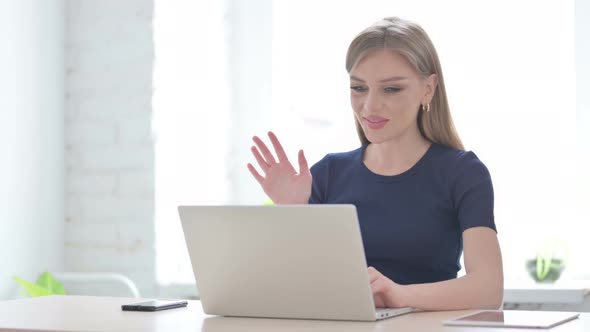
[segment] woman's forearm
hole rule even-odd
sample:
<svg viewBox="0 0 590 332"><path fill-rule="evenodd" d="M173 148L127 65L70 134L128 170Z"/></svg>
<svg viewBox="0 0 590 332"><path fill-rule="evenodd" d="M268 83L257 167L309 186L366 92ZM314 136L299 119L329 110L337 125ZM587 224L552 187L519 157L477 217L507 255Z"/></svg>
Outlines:
<svg viewBox="0 0 590 332"><path fill-rule="evenodd" d="M501 307L503 298L503 278L501 274L493 273L485 270L471 273L459 278L434 283L409 285L401 286L400 292L396 292L401 298L401 302L406 306L424 310L451 310L474 309L497 309Z"/></svg>

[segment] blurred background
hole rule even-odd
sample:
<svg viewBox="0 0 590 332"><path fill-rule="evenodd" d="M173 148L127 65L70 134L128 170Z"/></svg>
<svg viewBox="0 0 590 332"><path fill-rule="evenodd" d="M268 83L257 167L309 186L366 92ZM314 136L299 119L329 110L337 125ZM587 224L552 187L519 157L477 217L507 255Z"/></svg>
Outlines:
<svg viewBox="0 0 590 332"><path fill-rule="evenodd" d="M311 164L329 153L358 148L349 99L348 76L343 65L348 44L361 29L386 16L398 16L418 22L429 34L439 52L454 122L467 149L475 152L491 171L495 192L495 210L508 287L532 281L524 265L551 241L559 244L559 254L568 264L559 280L590 288L590 174L590 104L586 95L590 89L590 3L582 0L404 1L142 0L0 0L0 300L23 297L13 276L34 281L45 270L70 282L70 289L89 287L80 293L128 296L196 298L198 294L175 207L181 204L262 204L267 198L245 168L250 158L251 136L274 130L294 161L297 149L304 149Z"/></svg>

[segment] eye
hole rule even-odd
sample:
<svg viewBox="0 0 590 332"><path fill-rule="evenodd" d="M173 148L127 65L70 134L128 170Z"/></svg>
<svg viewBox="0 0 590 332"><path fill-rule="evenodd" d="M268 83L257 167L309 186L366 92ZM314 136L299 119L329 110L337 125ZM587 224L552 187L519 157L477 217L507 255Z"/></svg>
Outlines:
<svg viewBox="0 0 590 332"><path fill-rule="evenodd" d="M358 93L364 92L368 89L367 88L362 86L351 86L351 90L353 90L355 92L360 92Z"/></svg>
<svg viewBox="0 0 590 332"><path fill-rule="evenodd" d="M401 91L401 89L396 87L386 87L384 90L389 93L395 93Z"/></svg>

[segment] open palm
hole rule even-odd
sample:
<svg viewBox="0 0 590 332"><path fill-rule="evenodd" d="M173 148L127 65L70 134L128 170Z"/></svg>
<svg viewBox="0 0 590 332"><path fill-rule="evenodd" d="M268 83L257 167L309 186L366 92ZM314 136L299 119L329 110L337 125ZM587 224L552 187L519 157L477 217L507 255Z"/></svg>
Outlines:
<svg viewBox="0 0 590 332"><path fill-rule="evenodd" d="M250 172L262 187L264 191L275 204L307 204L311 193L312 177L302 149L298 154L299 172L297 172L287 157L285 151L274 133L270 132L268 134L278 159L278 162L271 152L261 139L256 136L253 137L256 146L252 146L251 150L259 166L264 174L264 176L260 174L252 164L247 165Z"/></svg>

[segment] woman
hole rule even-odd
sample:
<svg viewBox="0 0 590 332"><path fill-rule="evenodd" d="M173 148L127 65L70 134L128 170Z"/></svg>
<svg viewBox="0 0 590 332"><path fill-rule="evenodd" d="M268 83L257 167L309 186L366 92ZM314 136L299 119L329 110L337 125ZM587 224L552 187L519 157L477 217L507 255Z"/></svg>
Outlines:
<svg viewBox="0 0 590 332"><path fill-rule="evenodd" d="M329 154L309 169L303 151L299 151L299 173L290 163L279 141L271 131L268 135L276 153L277 160L260 138L255 137L252 152L265 176L248 163L248 168L270 198L277 204L354 204L357 208L375 303L377 307L412 307L425 310L448 310L478 308L500 308L503 295L503 278L501 254L497 238L493 212L493 191L490 173L474 153L465 151L453 125L448 105L442 73L436 51L426 33L414 23L394 17L381 20L360 33L350 44L346 60L346 68L350 76L351 92L350 96L358 133L362 146L351 152ZM456 278L460 267L459 259L463 250L466 275Z"/></svg>

